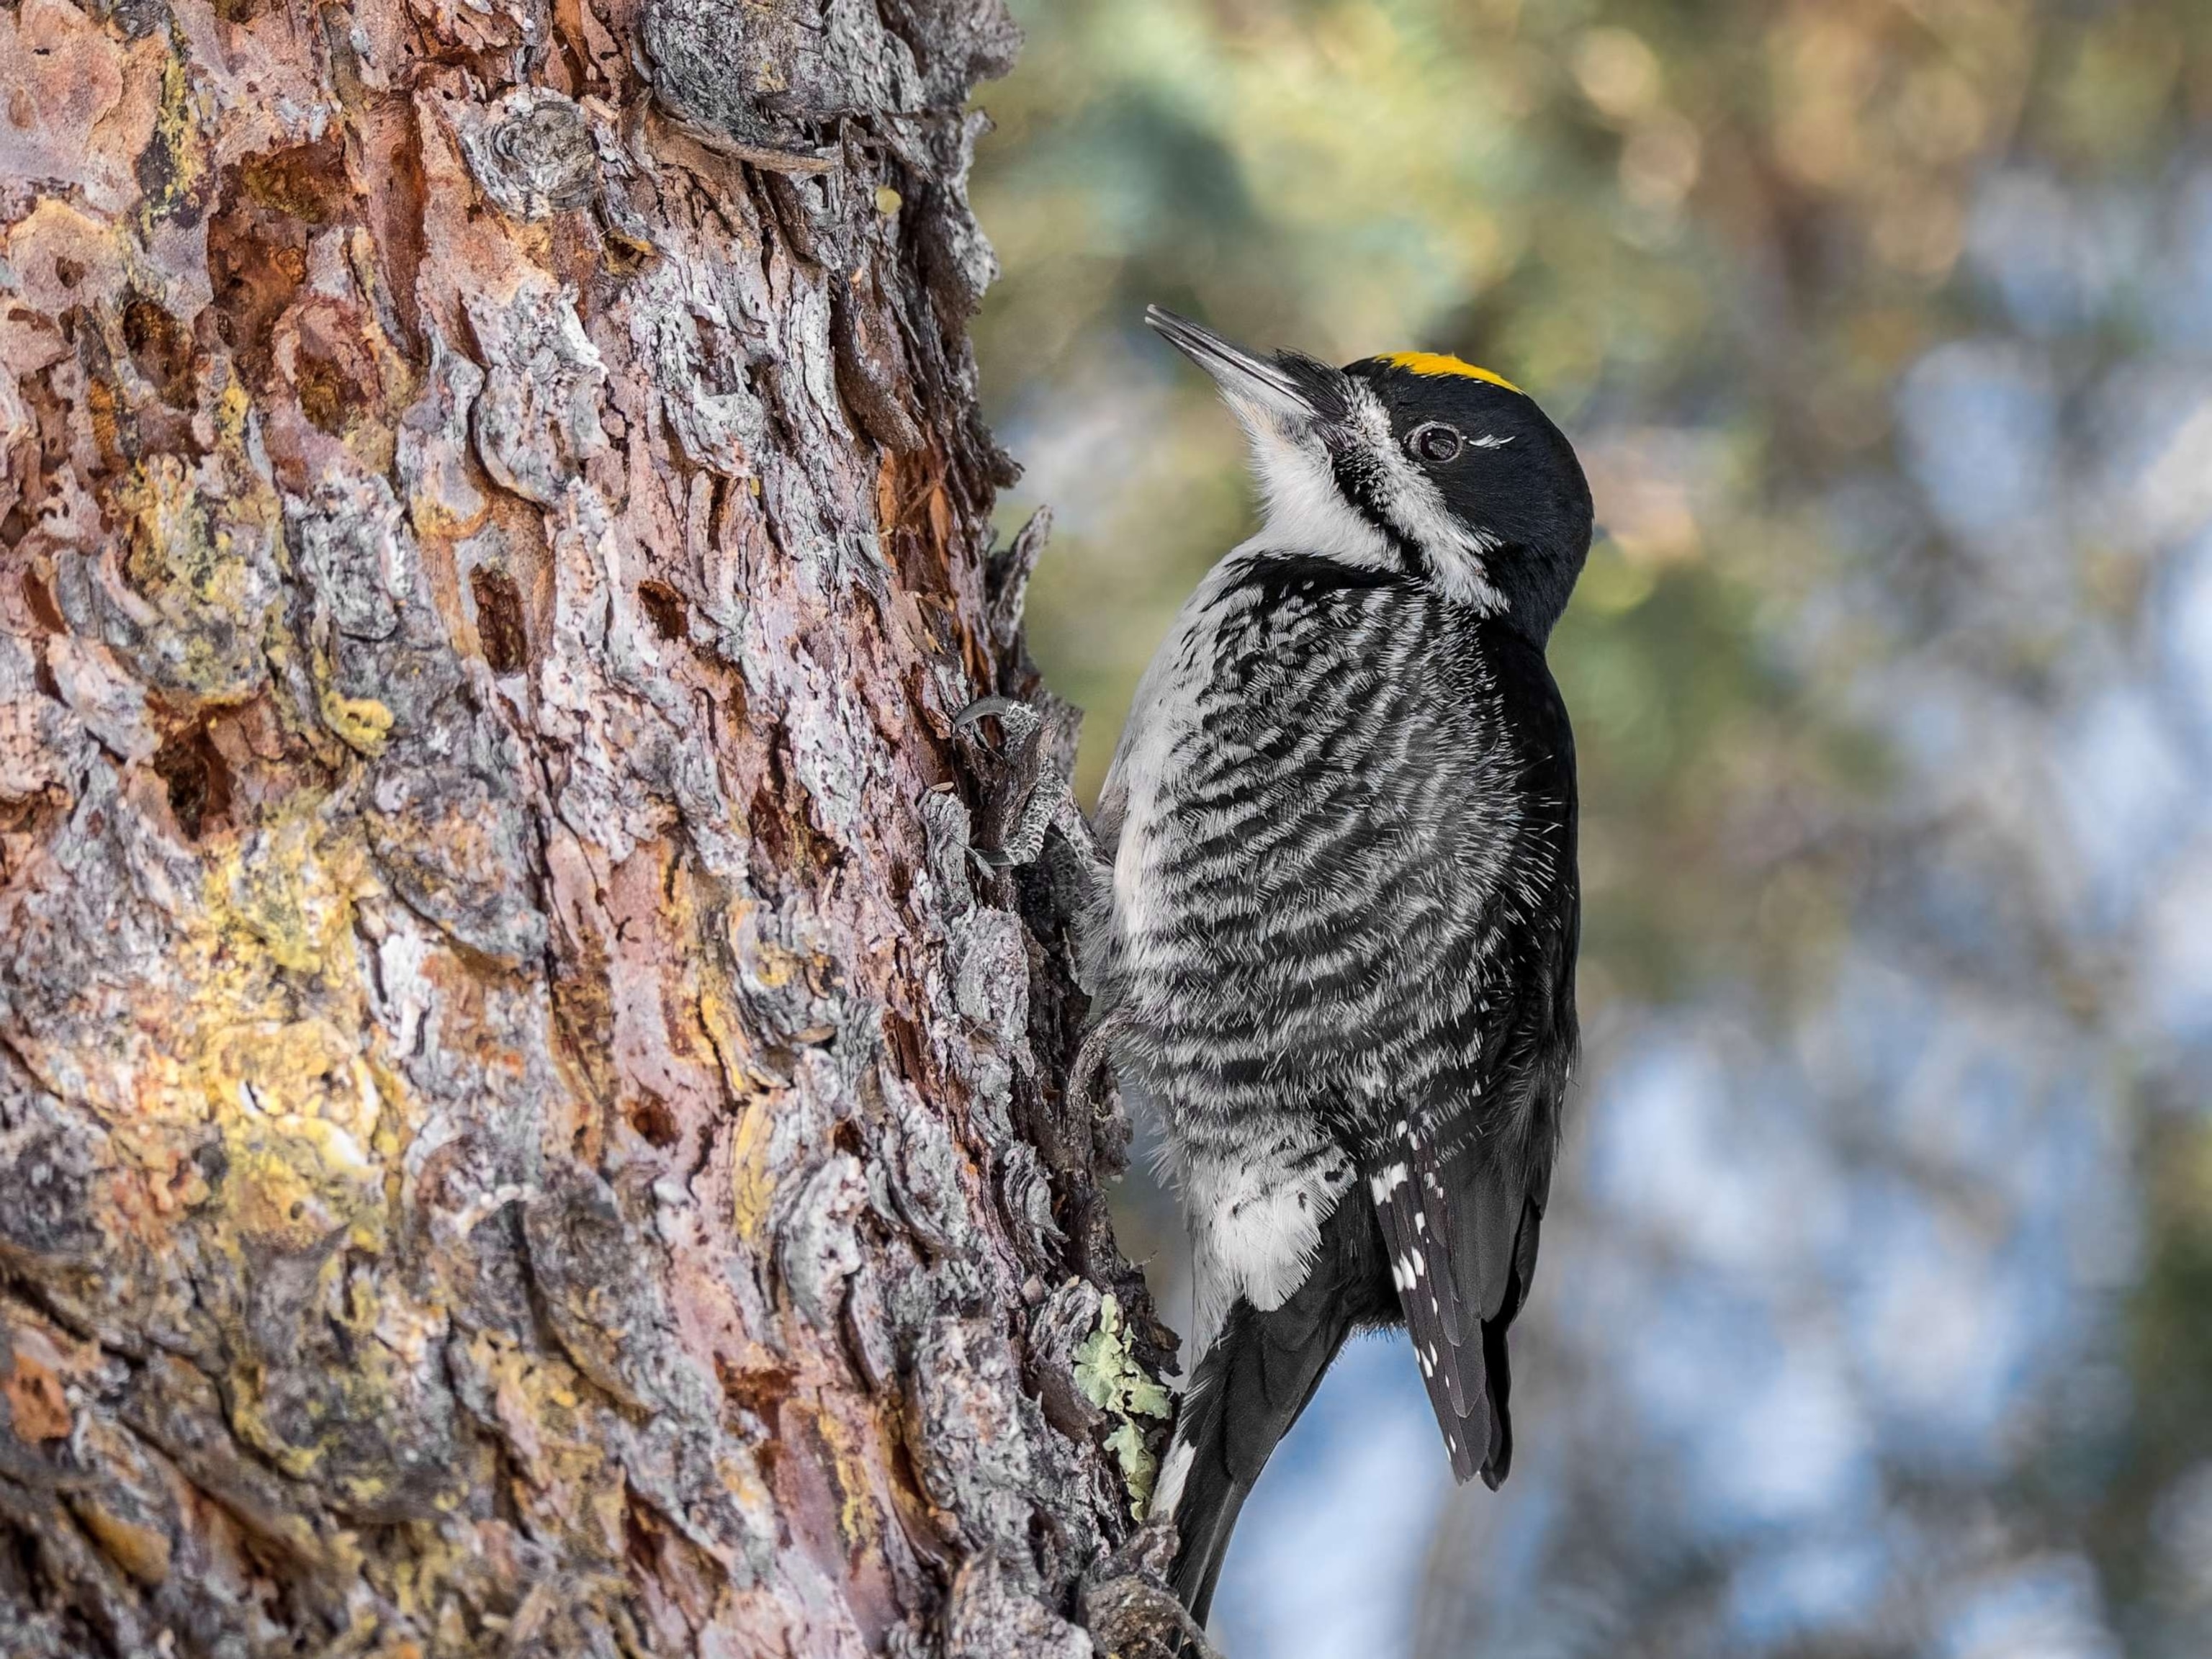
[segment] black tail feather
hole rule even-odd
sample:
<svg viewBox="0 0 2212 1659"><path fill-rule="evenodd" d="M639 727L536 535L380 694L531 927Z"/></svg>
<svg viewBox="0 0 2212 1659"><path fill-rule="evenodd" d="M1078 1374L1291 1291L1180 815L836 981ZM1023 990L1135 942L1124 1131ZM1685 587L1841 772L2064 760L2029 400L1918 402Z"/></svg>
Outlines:
<svg viewBox="0 0 2212 1659"><path fill-rule="evenodd" d="M1250 1488L1249 1483L1227 1477L1201 1481L1194 1477L1185 1504L1179 1506L1179 1545L1170 1582L1172 1589L1201 1629L1205 1626L1234 1525Z"/></svg>
<svg viewBox="0 0 2212 1659"><path fill-rule="evenodd" d="M1171 1583L1200 1626L1204 1625L1236 1519L1270 1454L1299 1417L1351 1328L1350 1322L1318 1296L1308 1301L1302 1291L1279 1309L1264 1314L1239 1301L1194 1374L1176 1431L1176 1449L1188 1446L1190 1461L1176 1509L1180 1542Z"/></svg>
<svg viewBox="0 0 2212 1659"><path fill-rule="evenodd" d="M1397 1304L1383 1257L1381 1233L1369 1204L1349 1200L1340 1205L1324 1224L1320 1248L1306 1279L1279 1308L1262 1312L1240 1299L1233 1304L1216 1338L1200 1360L1185 1395L1164 1479L1186 1453L1188 1460L1174 1505L1180 1539L1172 1586L1198 1623L1205 1623L1236 1519L1270 1455L1302 1413L1345 1340L1356 1328L1394 1318Z"/></svg>

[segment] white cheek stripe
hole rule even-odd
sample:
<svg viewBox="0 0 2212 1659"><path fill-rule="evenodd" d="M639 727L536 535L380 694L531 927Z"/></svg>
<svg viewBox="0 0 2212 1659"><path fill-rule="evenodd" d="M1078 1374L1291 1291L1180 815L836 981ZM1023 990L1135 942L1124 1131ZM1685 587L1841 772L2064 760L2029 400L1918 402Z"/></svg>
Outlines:
<svg viewBox="0 0 2212 1659"><path fill-rule="evenodd" d="M1370 389L1356 386L1352 388L1352 416L1384 472L1382 510L1401 533L1429 556L1437 584L1454 597L1489 616L1502 613L1507 607L1504 599L1490 580L1485 557L1498 545L1497 539L1462 523L1449 511L1433 482L1401 453L1381 404Z"/></svg>

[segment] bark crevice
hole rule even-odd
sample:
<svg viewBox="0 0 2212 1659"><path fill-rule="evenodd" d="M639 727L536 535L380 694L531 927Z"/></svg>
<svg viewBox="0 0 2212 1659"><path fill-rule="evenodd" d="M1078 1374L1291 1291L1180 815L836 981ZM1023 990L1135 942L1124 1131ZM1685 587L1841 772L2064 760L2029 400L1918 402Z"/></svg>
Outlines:
<svg viewBox="0 0 2212 1659"><path fill-rule="evenodd" d="M965 200L974 82L1006 66L1016 36L996 0L736 7L722 0L405 0L339 13L177 0L100 15L56 0L0 11L0 52L40 118L0 133L0 1626L20 1654L1081 1653L1085 1598L1131 1531L1130 1419L1087 1402L1073 1370L1112 1296L1131 1362L1156 1375L1170 1351L1098 1191L1124 1156L1118 1120L1064 1085L1085 1009L1068 969L1082 881L1079 821L1057 816L1075 729L1021 648L1019 596L1045 525L994 557L988 514L1013 468L979 420L966 325L994 268ZM955 717L987 694L1036 711L1024 734L993 743Z"/></svg>

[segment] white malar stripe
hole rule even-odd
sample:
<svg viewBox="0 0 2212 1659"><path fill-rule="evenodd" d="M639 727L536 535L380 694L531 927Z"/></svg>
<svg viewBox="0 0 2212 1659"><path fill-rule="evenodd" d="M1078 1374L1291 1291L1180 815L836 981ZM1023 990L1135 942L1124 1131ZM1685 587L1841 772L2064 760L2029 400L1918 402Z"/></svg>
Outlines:
<svg viewBox="0 0 2212 1659"><path fill-rule="evenodd" d="M1319 439L1287 431L1262 411L1249 411L1231 402L1249 437L1254 471L1263 499L1263 527L1239 551L1275 550L1332 557L1357 567L1388 569L1395 568L1395 555L1382 533L1354 509L1338 486L1328 454Z"/></svg>

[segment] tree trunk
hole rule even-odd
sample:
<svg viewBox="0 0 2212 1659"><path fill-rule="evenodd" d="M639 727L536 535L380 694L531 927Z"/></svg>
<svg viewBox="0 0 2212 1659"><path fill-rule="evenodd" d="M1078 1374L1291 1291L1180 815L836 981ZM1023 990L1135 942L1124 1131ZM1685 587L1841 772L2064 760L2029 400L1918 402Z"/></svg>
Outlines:
<svg viewBox="0 0 2212 1659"><path fill-rule="evenodd" d="M1037 772L1065 764L1073 719L1041 696L1016 629L1034 534L993 558L988 508L1011 470L978 422L966 325L993 264L965 203L971 82L1006 66L1016 36L994 0L0 0L0 1650L32 1655L1084 1654L1085 1582L1127 1534L1158 1438L1164 1334L1113 1240L1097 1183L1121 1158L1119 1124L1064 1086L1083 1006L1068 974L1078 860L987 869ZM988 691L1027 697L1047 718L955 727L951 715Z"/></svg>

